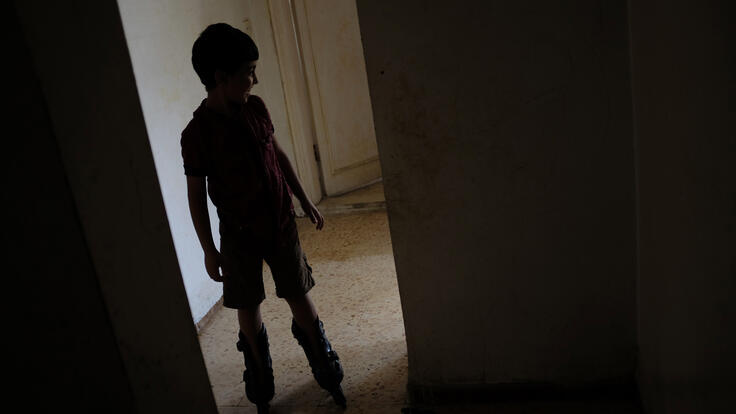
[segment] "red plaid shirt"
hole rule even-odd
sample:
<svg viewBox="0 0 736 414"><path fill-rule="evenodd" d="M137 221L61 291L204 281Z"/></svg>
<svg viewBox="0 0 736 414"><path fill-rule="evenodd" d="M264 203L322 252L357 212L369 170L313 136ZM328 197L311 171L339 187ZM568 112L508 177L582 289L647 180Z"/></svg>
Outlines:
<svg viewBox="0 0 736 414"><path fill-rule="evenodd" d="M267 109L262 99L256 95L251 95L235 117L228 117L208 109L204 100L194 113L192 119L182 133L181 142L185 175L207 177L208 193L217 210L221 222L225 227L240 228L249 228L259 236L275 235L277 240L287 229L290 219L294 214L291 198L292 192L279 165L275 150L273 133L274 129Z"/></svg>

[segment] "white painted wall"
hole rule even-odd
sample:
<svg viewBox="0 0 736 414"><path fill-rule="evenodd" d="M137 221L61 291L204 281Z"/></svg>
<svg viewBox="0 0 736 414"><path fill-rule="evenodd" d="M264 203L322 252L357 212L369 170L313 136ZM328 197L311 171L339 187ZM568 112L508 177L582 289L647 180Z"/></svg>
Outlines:
<svg viewBox="0 0 736 414"><path fill-rule="evenodd" d="M194 320L199 321L221 296L221 286L206 275L202 252L189 215L180 148L180 133L191 118L193 112L205 96L205 91L191 64L191 48L195 39L208 24L225 22L250 34L259 48L260 56L257 72L260 82L254 89L254 93L261 96L269 107L279 142L291 159L293 159L293 145L287 121L281 81L266 0L222 0L214 1L192 0L119 0L118 2L157 172L190 306ZM216 243L219 239L217 231L218 222L214 206L210 205L210 215Z"/></svg>

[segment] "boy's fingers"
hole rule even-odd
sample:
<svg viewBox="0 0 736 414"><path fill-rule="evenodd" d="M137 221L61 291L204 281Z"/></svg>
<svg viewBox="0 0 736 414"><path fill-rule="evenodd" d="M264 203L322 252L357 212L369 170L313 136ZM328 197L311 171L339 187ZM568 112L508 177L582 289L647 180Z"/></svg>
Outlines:
<svg viewBox="0 0 736 414"><path fill-rule="evenodd" d="M316 224L316 228L319 229L321 228L322 218L321 214L319 212L316 208L312 208L311 210L310 208L310 217L312 217L312 224Z"/></svg>
<svg viewBox="0 0 736 414"><path fill-rule="evenodd" d="M213 270L207 269L207 272L211 279L217 282L221 282L223 278L224 274L220 276L220 269L219 267Z"/></svg>

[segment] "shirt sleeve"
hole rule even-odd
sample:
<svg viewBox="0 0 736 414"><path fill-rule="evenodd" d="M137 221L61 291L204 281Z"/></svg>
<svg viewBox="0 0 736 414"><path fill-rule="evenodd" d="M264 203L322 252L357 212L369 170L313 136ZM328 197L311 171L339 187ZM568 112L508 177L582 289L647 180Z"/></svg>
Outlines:
<svg viewBox="0 0 736 414"><path fill-rule="evenodd" d="M181 143L184 172L186 176L203 177L209 175L209 169L206 160L206 154L202 136L190 125L182 132Z"/></svg>

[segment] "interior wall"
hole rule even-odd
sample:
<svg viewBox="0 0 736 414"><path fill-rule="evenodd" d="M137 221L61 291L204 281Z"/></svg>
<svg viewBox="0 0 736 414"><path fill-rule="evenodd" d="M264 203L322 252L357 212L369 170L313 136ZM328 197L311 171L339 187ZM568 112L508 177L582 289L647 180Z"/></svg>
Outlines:
<svg viewBox="0 0 736 414"><path fill-rule="evenodd" d="M634 102L638 153L640 243L639 296L640 388L648 413L710 413L731 411L733 390L736 385L736 303L733 298L736 291L736 138L734 108L736 85L733 40L733 2L684 0L672 2L630 1Z"/></svg>
<svg viewBox="0 0 736 414"><path fill-rule="evenodd" d="M151 153L116 1L81 0L73 2L14 2L15 8L32 64L21 67L11 83L14 123L25 128L16 136L10 174L3 174L18 192L6 193L18 234L10 245L13 281L20 284L10 319L18 318L21 328L8 331L21 345L9 358L22 374L12 379L24 389L17 393L23 406L37 407L47 405L76 409L105 407L106 411L147 413L177 411L213 413L216 409L186 298ZM22 56L10 66L27 63Z"/></svg>
<svg viewBox="0 0 736 414"><path fill-rule="evenodd" d="M634 169L626 13L625 3L602 1L439 2L358 0L358 8L408 344L410 385L425 388L488 386L510 383L573 386L633 381L635 362L635 232Z"/></svg>
<svg viewBox="0 0 736 414"><path fill-rule="evenodd" d="M294 158L294 146L288 121L278 62L266 0L227 0L214 2L203 0L118 0L119 8L131 57L142 108L175 246L194 320L199 321L222 295L221 285L210 280L204 268L203 253L190 218L181 154L180 134L191 118L194 111L206 96L206 92L191 64L191 50L196 37L211 23L225 22L251 35L258 46L260 56L256 72L260 83L253 88L253 93L262 97L268 106L280 145L293 162ZM218 221L215 208L210 202L209 206L212 229L215 240L219 243Z"/></svg>

